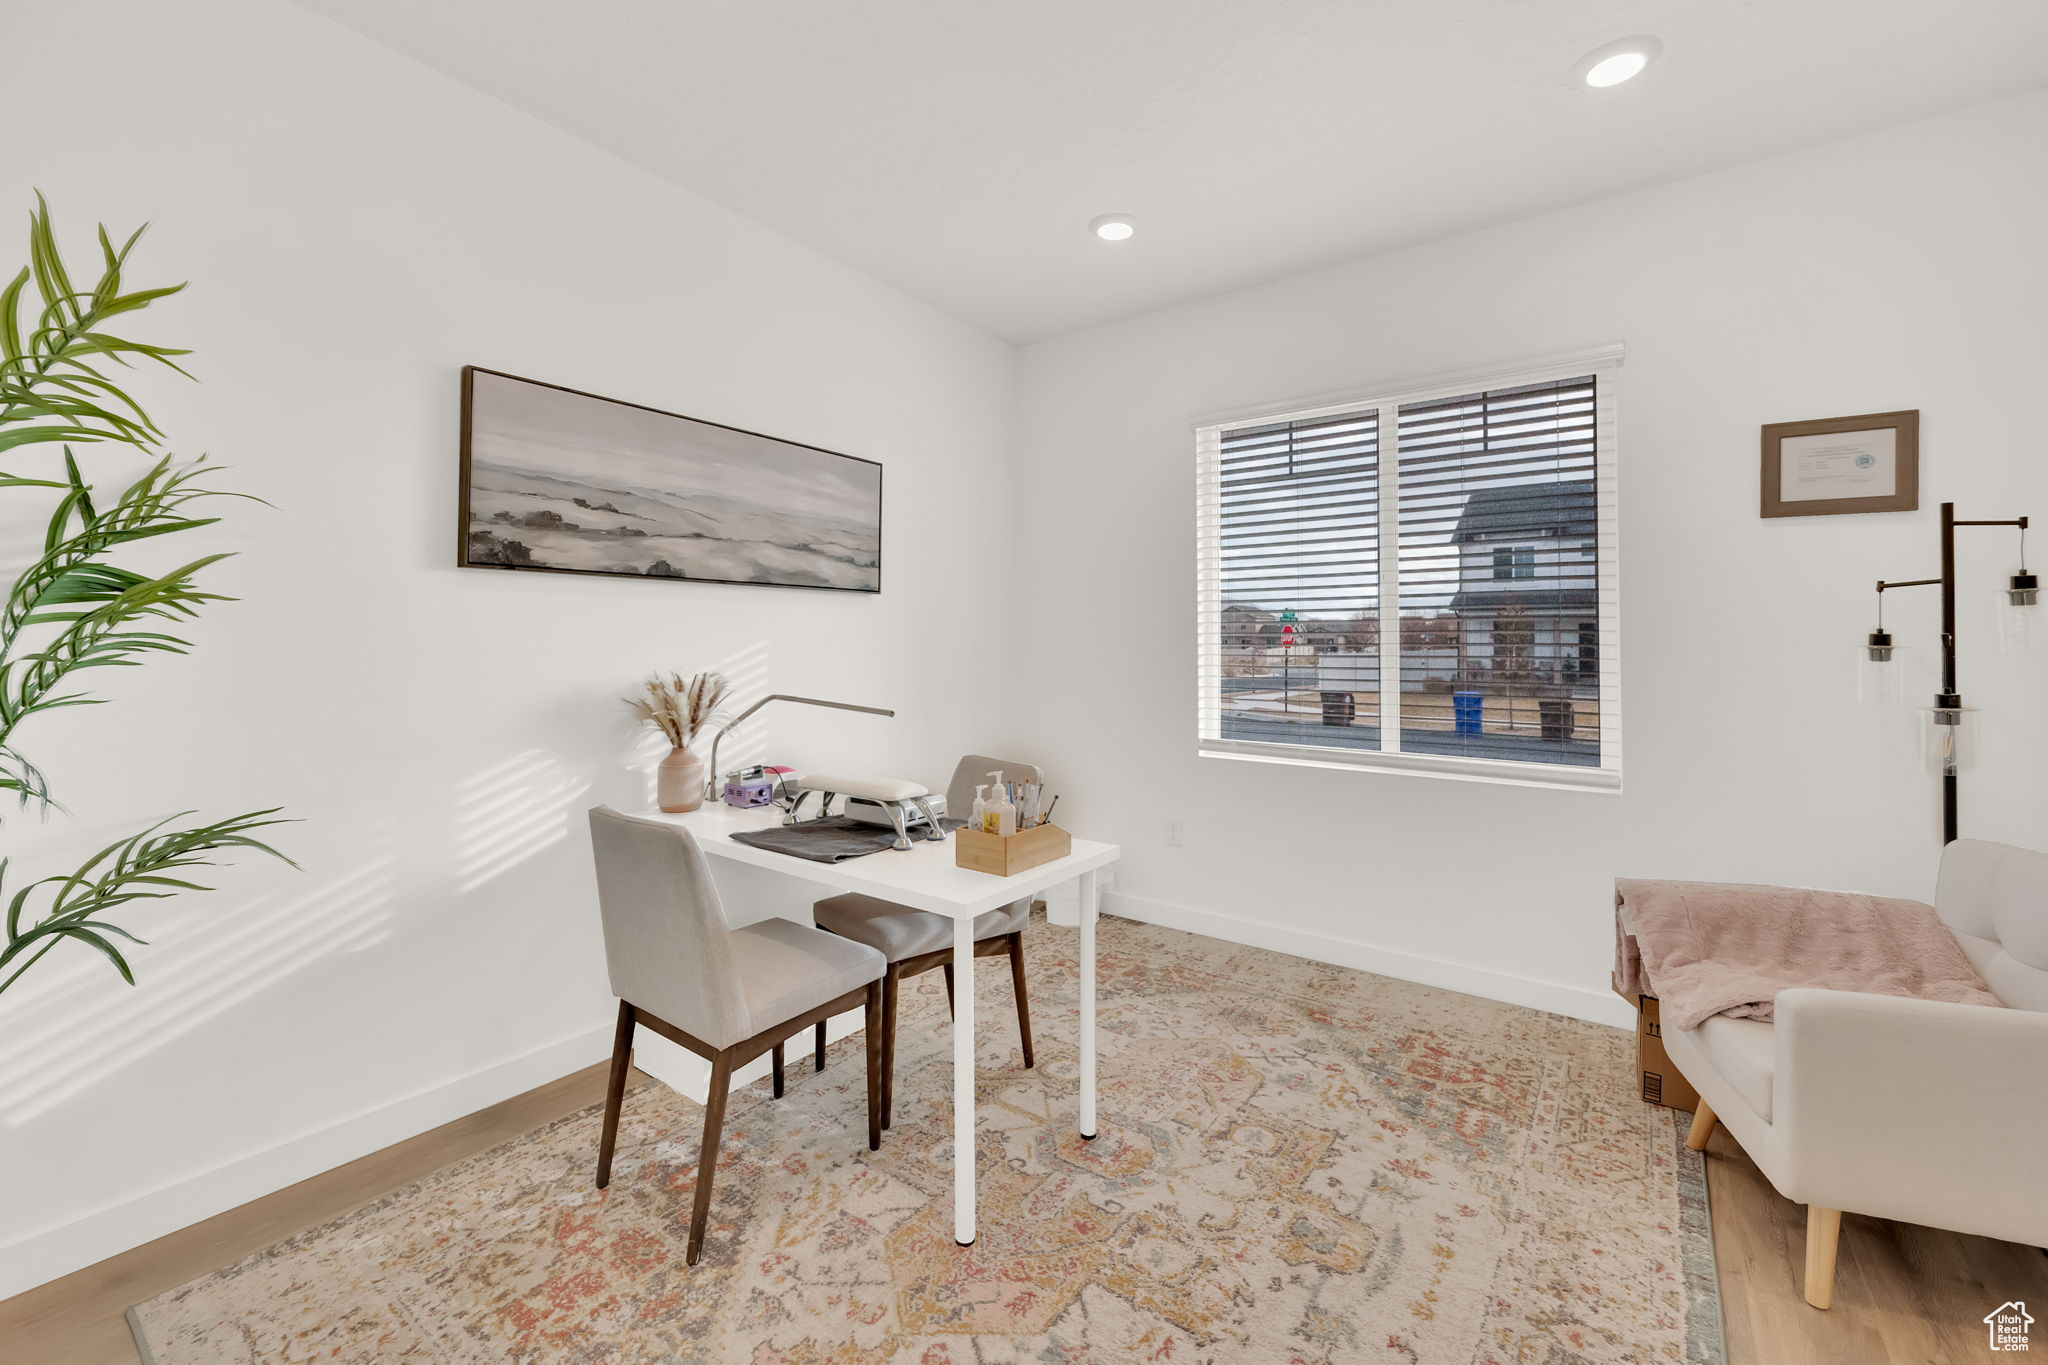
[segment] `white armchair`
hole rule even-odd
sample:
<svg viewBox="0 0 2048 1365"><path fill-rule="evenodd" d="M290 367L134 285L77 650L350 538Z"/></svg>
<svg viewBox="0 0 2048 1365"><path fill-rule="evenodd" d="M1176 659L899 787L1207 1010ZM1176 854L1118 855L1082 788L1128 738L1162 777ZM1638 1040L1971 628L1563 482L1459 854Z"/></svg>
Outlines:
<svg viewBox="0 0 2048 1365"><path fill-rule="evenodd" d="M1714 1016L1692 1030L1667 1029L1664 1042L1674 1064L1701 1095L1689 1145L1703 1149L1718 1119L1785 1198L1808 1205L1805 1297L1816 1309L1830 1307L1841 1212L1846 1211L2038 1245L2048 1244L2048 1166L2040 1158L2041 1135L2048 1130L2048 855L1997 843L1961 839L1942 855L1935 909L2006 1009L1806 988L1779 993L1772 1022Z"/></svg>

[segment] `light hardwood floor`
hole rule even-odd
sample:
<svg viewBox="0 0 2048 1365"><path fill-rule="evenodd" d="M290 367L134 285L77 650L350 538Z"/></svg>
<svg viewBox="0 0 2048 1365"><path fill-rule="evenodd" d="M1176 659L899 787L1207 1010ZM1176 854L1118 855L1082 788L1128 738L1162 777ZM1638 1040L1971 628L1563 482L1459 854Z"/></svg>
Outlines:
<svg viewBox="0 0 2048 1365"><path fill-rule="evenodd" d="M1844 1217L1834 1308L1824 1314L1805 1305L1798 1290L1805 1231L1804 1210L1778 1196L1722 1128L1708 1148L1710 1198L1731 1365L1944 1365L1991 1358L1980 1318L2010 1298L2048 1304L2048 1257L2034 1248L1852 1216ZM604 1066L589 1068L0 1303L0 1359L42 1365L140 1365L124 1316L126 1308L493 1145L602 1100Z"/></svg>
<svg viewBox="0 0 2048 1365"><path fill-rule="evenodd" d="M1780 1197L1723 1127L1718 1126L1707 1149L1709 1193L1730 1365L1938 1365L2008 1358L1989 1351L1983 1316L2011 1299L2048 1303L2048 1257L2037 1248L1849 1214L1842 1217L1833 1304L1826 1313L1807 1306L1800 1293L1806 1226L1805 1209ZM2048 1349L2048 1328L2043 1329L2042 1349Z"/></svg>

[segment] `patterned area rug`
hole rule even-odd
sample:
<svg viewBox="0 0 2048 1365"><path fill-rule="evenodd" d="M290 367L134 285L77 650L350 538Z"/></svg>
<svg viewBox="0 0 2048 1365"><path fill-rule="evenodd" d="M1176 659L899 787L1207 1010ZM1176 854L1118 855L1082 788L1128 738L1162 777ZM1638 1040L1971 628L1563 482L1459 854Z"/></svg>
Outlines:
<svg viewBox="0 0 2048 1365"><path fill-rule="evenodd" d="M904 998L897 1121L878 1154L866 1151L859 1035L836 1046L822 1075L793 1060L787 1097L771 1101L764 1080L733 1096L703 1262L686 1269L682 1253L696 1168L700 1108L655 1083L630 1094L612 1188L592 1189L599 1112L570 1116L135 1308L130 1317L152 1365L302 1362L914 1365L1323 1365L1362 1361L1441 1365L1722 1365L1721 1325L1700 1162L1680 1141L1685 1118L1634 1097L1630 1039L1620 1030L1108 917L1101 925L1101 1138L1085 1144L1075 1135L1075 934L1038 924L1027 937L1040 1067L1021 1070L1006 972L980 971L980 1237L966 1250L950 1238L950 1045L937 973Z"/></svg>

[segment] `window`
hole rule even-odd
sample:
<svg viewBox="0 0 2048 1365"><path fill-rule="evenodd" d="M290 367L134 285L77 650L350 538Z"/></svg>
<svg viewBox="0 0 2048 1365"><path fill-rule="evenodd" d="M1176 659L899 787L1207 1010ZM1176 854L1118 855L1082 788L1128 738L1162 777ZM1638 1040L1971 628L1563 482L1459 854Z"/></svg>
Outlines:
<svg viewBox="0 0 2048 1365"><path fill-rule="evenodd" d="M1300 761L1591 789L1620 787L1613 381L1621 358L1616 348L1511 370L1397 386L1363 398L1218 418L1197 427L1199 750L1208 755Z"/></svg>
<svg viewBox="0 0 2048 1365"><path fill-rule="evenodd" d="M1495 549L1493 556L1493 578L1497 580L1526 579L1535 577L1535 549L1531 547Z"/></svg>

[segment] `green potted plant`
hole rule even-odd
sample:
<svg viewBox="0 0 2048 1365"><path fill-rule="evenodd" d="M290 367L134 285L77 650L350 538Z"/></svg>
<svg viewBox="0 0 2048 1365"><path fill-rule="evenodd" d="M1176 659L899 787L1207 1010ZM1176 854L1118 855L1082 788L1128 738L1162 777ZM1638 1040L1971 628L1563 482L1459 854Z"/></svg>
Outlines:
<svg viewBox="0 0 2048 1365"><path fill-rule="evenodd" d="M184 285L128 288L125 269L141 228L117 248L101 226L99 272L88 288L75 286L58 247L47 204L39 194L29 230L29 262L0 294L0 461L0 489L42 496L49 504L41 550L15 578L0 607L0 791L13 791L22 807L53 807L51 783L18 746L23 723L48 711L104 702L81 686L86 669L131 666L191 647L173 630L222 597L198 585L203 571L227 555L210 553L158 574L117 563L129 547L213 525L219 517L200 514L212 498L243 497L207 485L216 468L200 458L183 462L162 447L162 434L136 399L109 377L109 366L157 363L183 375L174 357L187 352L127 339L106 330L110 322L184 289ZM67 940L99 951L133 985L132 968L115 941L145 942L108 918L128 906L206 888L190 880L191 870L216 864L221 852L244 849L291 861L255 835L278 821L275 807L197 824L184 823L192 811L171 816L102 849L72 871L9 884L10 862L0 856L0 889L5 915L0 947L0 993ZM74 448L121 447L146 461L141 473L108 499L84 473Z"/></svg>

